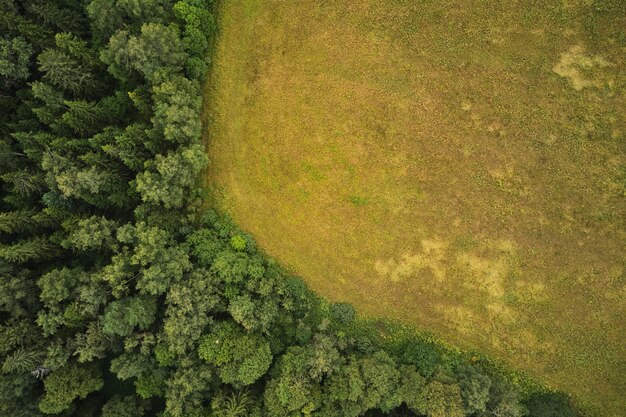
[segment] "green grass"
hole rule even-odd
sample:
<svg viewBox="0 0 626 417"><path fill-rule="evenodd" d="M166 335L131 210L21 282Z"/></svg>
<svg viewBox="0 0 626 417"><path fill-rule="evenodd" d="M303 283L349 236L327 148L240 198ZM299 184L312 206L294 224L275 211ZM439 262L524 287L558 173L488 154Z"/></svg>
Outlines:
<svg viewBox="0 0 626 417"><path fill-rule="evenodd" d="M582 406L603 416L623 416L626 409L626 344L625 205L624 38L620 2L556 1L533 2L368 0L302 1L247 0L222 2L215 65L207 87L210 99L210 183L217 203L257 240L260 246L330 299L352 302L364 314L402 320L459 346L486 352L573 395Z"/></svg>
<svg viewBox="0 0 626 417"><path fill-rule="evenodd" d="M369 203L369 199L365 197L358 195L349 195L349 200L354 206L358 207L366 205Z"/></svg>

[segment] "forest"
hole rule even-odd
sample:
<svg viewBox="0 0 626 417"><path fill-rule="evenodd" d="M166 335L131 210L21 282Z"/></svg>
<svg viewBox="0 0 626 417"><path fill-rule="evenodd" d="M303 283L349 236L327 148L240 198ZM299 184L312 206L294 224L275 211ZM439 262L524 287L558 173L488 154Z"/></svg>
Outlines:
<svg viewBox="0 0 626 417"><path fill-rule="evenodd" d="M225 417L248 416L287 417L425 416L432 417L572 417L580 414L566 394L552 391L478 353L455 350L430 337L388 322L360 319L350 304L329 302L269 258L225 215L208 207L201 174L210 168L203 141L202 86L211 64L211 48L216 29L213 0L0 0L0 364L0 415L8 417L60 416L95 417Z"/></svg>

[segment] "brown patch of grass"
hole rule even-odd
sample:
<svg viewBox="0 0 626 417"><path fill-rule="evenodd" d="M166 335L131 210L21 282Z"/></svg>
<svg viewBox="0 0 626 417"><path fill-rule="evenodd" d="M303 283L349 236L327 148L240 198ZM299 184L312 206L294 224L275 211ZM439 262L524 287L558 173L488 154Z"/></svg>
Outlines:
<svg viewBox="0 0 626 417"><path fill-rule="evenodd" d="M210 94L210 182L217 202L257 239L261 247L308 281L314 289L333 299L352 302L365 314L396 318L433 331L446 340L488 352L543 379L549 385L572 393L581 403L605 416L618 416L626 407L624 328L626 324L624 267L626 250L624 78L624 18L602 12L590 2L509 2L315 1L250 0L222 3L219 40L214 70L207 88Z"/></svg>

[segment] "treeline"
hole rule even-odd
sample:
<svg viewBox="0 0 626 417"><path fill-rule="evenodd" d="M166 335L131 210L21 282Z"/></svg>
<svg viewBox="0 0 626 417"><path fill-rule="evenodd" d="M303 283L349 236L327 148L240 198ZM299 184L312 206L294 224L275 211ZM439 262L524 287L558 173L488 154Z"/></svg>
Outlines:
<svg viewBox="0 0 626 417"><path fill-rule="evenodd" d="M350 416L422 416L567 417L576 415L566 396L534 388L522 388L487 360L454 353L423 337L385 337L378 327L356 319L350 305L330 303L316 296L298 279L291 277L256 250L254 242L226 219L210 211L202 214L203 194L199 178L208 163L201 137L201 84L206 73L215 23L210 0L0 0L0 360L0 416L31 417L44 415L121 417Z"/></svg>

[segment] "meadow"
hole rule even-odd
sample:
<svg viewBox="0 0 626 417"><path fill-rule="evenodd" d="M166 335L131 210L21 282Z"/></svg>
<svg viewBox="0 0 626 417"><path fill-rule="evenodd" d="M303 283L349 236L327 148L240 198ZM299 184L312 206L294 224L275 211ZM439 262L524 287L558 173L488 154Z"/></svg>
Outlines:
<svg viewBox="0 0 626 417"><path fill-rule="evenodd" d="M363 315L393 318L430 332L450 344L487 353L567 393L593 414L618 417L626 411L626 342L626 235L624 51L626 51L624 1L377 1L250 0L221 2L213 69L206 87L210 168L207 181L216 202L273 257L306 280L313 289L332 300L351 302Z"/></svg>

